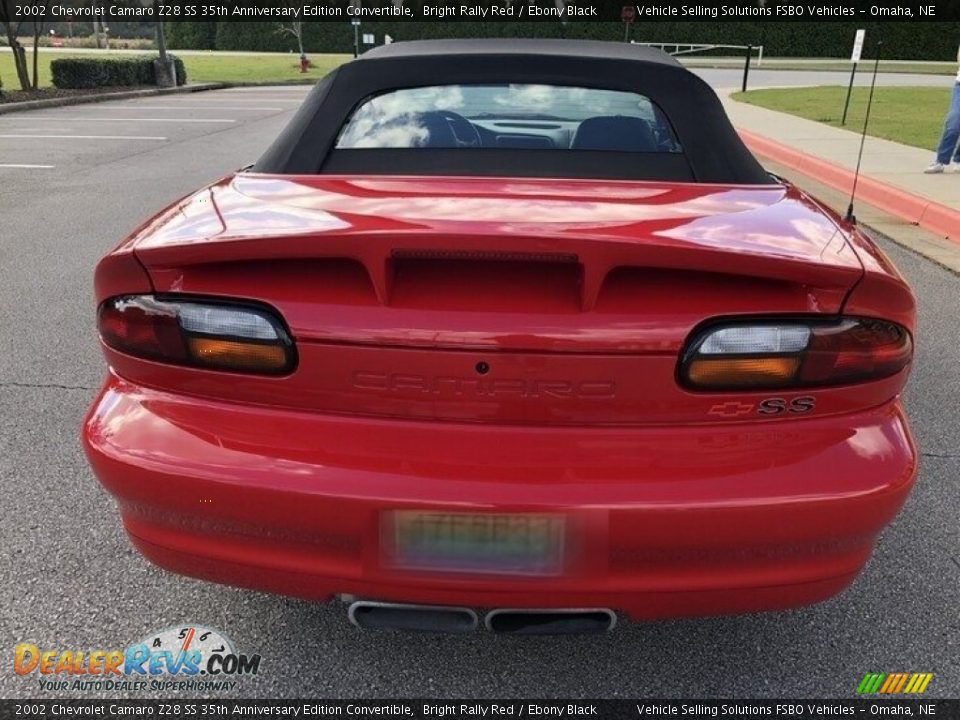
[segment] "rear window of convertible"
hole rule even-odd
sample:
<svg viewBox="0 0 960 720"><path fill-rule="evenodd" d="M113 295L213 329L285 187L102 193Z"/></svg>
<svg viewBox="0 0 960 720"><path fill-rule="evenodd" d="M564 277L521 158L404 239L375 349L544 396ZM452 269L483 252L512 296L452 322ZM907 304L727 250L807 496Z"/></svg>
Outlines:
<svg viewBox="0 0 960 720"><path fill-rule="evenodd" d="M340 150L377 149L490 149L600 151L638 153L679 154L682 150L669 121L660 108L645 96L636 93L601 89L537 84L468 84L397 89L366 99L356 108L340 131L335 147Z"/></svg>

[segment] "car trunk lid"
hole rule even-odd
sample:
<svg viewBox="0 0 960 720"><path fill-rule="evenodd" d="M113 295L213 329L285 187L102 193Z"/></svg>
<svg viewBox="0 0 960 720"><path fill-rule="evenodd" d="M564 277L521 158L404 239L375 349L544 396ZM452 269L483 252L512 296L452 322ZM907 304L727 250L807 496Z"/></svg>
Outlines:
<svg viewBox="0 0 960 720"><path fill-rule="evenodd" d="M677 356L690 330L708 318L773 313L836 314L863 269L833 221L796 190L779 185L744 187L652 183L473 178L291 177L239 174L191 197L147 227L135 247L157 291L249 298L270 303L281 312L298 344L301 365L291 377L254 392L255 381L240 383L250 399L326 411L446 420L594 424L672 421L694 412L673 379Z"/></svg>

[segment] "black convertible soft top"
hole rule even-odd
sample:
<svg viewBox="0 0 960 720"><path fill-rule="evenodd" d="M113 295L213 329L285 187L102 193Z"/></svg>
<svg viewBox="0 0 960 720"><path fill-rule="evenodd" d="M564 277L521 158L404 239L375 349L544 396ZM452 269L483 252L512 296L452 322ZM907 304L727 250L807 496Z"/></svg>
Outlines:
<svg viewBox="0 0 960 720"><path fill-rule="evenodd" d="M659 50L623 43L525 38L504 40L435 40L395 43L377 48L331 72L318 83L287 127L253 167L256 172L283 174L418 174L637 179L732 184L767 184L774 182L744 145L730 123L715 93L705 82ZM394 89L451 84L498 84L502 83L559 85L633 92L646 96L666 114L683 149L682 154L528 150L418 148L334 149L338 134L356 107L365 99Z"/></svg>

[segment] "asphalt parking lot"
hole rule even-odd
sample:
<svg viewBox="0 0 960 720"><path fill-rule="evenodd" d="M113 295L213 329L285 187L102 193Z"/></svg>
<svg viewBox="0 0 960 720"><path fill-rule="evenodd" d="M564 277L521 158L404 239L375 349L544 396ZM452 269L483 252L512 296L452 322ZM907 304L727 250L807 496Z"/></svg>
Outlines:
<svg viewBox="0 0 960 720"><path fill-rule="evenodd" d="M920 333L915 368L906 399L922 454L921 478L903 513L882 537L874 558L851 589L831 601L800 611L733 618L622 625L612 634L597 638L510 638L481 633L458 637L363 633L348 624L343 605L323 606L204 583L164 573L140 558L123 535L111 501L94 480L77 442L80 420L104 373L95 338L91 277L96 260L138 222L181 195L256 158L287 121L307 89L263 87L110 102L0 116L0 326L4 343L0 361L0 494L5 520L0 528L0 577L6 599L0 612L3 648L25 641L63 649L120 648L155 630L190 622L223 629L243 652L263 655L261 674L246 679L235 694L248 697L746 697L850 697L864 672L934 672L926 697L956 697L960 688L960 443L960 278L887 240L880 241L912 283L920 304ZM0 670L0 697L38 697L37 679L14 676L8 657ZM807 73L783 73L776 84L812 84ZM706 72L710 81L731 86L727 71Z"/></svg>

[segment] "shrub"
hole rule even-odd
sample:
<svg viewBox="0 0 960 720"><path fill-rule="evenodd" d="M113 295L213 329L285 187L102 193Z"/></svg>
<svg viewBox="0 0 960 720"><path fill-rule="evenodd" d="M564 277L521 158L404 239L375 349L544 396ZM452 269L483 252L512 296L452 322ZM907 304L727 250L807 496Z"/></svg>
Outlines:
<svg viewBox="0 0 960 720"><path fill-rule="evenodd" d="M138 56L118 59L86 58L64 58L56 59L51 62L52 81L55 87L63 89L86 89L100 87L150 85L156 84L154 64L155 56ZM183 61L178 57L171 55L176 67L178 85L185 84L187 76Z"/></svg>
<svg viewBox="0 0 960 720"><path fill-rule="evenodd" d="M176 68L177 84L179 87L187 83L187 72L183 60L177 56L169 55L169 57L173 59Z"/></svg>
<svg viewBox="0 0 960 720"><path fill-rule="evenodd" d="M91 58L63 58L52 60L51 65L52 83L58 88L76 89L89 88L109 85L114 73L112 66L115 62Z"/></svg>

